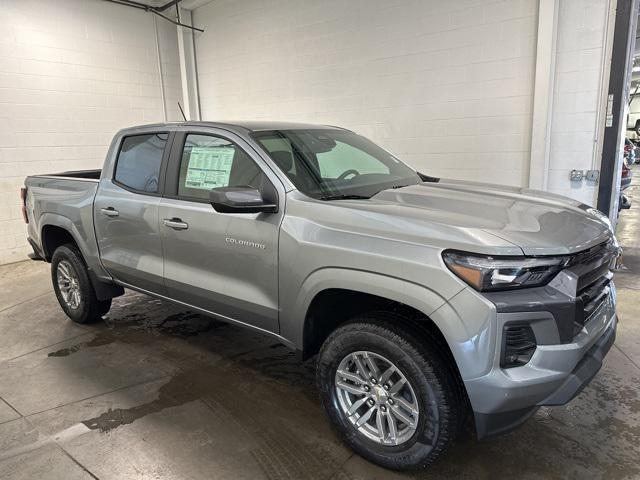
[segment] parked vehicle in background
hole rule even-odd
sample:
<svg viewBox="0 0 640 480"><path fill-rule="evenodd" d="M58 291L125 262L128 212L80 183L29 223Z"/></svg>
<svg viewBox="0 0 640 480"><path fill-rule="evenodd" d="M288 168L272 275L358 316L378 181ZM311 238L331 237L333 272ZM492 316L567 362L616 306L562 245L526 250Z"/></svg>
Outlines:
<svg viewBox="0 0 640 480"><path fill-rule="evenodd" d="M629 106L629 112L627 118L627 130L632 131L637 135L640 136L640 95L637 94L637 90L632 96Z"/></svg>
<svg viewBox="0 0 640 480"><path fill-rule="evenodd" d="M629 138L625 138L624 153L623 155L626 160L627 158L627 164L630 165L636 163L636 146Z"/></svg>
<svg viewBox="0 0 640 480"><path fill-rule="evenodd" d="M620 190L620 194L618 208L618 212L623 209L627 209L631 208L631 201L623 192L631 185L633 173L628 162L626 157L622 163L621 179Z"/></svg>
<svg viewBox="0 0 640 480"><path fill-rule="evenodd" d="M453 442L471 413L479 439L508 431L525 421L542 405L562 405L574 398L598 371L615 338L617 321L612 268L620 251L606 215L569 198L537 191L429 177L413 170L391 154L357 134L337 127L266 122L236 124L188 122L122 129L113 140L102 170L28 176L22 194L29 239L36 255L50 263L53 286L63 311L79 324L98 320L109 310L112 299L128 288L177 303L194 310L269 335L298 351L302 359L317 356L317 384L329 419L348 445L367 459L391 469L406 469L429 465Z"/></svg>
<svg viewBox="0 0 640 480"><path fill-rule="evenodd" d="M639 164L640 162L640 148L639 144L637 140L630 139L631 142L633 146L633 151L635 159L634 163Z"/></svg>
<svg viewBox="0 0 640 480"><path fill-rule="evenodd" d="M623 161L622 165L621 180L621 191L625 190L631 185L633 173L628 163Z"/></svg>

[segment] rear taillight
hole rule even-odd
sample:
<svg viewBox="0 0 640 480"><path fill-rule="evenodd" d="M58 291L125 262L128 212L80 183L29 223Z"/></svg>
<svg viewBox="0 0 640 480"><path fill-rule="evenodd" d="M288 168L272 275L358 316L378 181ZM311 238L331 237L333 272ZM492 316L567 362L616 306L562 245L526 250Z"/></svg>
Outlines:
<svg viewBox="0 0 640 480"><path fill-rule="evenodd" d="M21 210L24 222L28 224L29 222L26 206L27 188L24 187L20 189L21 206Z"/></svg>

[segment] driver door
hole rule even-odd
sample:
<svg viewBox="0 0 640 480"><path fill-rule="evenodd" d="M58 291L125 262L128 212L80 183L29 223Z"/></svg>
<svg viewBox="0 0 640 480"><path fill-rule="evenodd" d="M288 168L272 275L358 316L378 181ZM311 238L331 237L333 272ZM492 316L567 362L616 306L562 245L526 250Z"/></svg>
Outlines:
<svg viewBox="0 0 640 480"><path fill-rule="evenodd" d="M159 207L159 216L164 255L164 275L167 292L171 298L218 315L226 319L246 324L275 333L279 332L278 317L278 248L279 228L283 213L284 191L280 182L259 158L257 162L248 152L253 151L239 137L214 129L204 132L177 132L168 168L164 194ZM258 188L261 182L270 182L277 188L280 205L277 213L217 213L208 201L210 188L232 186L251 186Z"/></svg>

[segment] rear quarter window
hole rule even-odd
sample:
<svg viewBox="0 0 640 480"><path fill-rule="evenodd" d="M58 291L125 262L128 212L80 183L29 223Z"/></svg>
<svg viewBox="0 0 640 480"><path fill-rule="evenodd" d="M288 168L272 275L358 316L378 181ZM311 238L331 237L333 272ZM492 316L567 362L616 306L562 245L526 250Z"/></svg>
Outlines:
<svg viewBox="0 0 640 480"><path fill-rule="evenodd" d="M138 191L148 193L157 193L159 189L159 177L162 160L168 137L168 133L154 133L152 134L136 135L125 137L122 141L116 164L114 180L123 186Z"/></svg>

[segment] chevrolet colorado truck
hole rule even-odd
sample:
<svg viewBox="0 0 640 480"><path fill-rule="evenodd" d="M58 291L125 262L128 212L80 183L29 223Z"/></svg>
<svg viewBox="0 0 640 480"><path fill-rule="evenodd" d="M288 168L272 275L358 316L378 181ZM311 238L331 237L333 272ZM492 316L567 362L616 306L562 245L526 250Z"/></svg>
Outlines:
<svg viewBox="0 0 640 480"><path fill-rule="evenodd" d="M303 360L317 355L317 387L331 423L350 447L371 461L395 470L430 465L470 423L479 438L505 432L524 422L539 406L566 404L595 376L615 338L617 321L612 273L619 249L608 219L595 209L563 197L532 190L434 178L415 171L393 155L356 133L337 127L269 122L220 123L184 122L125 128L114 137L102 169L28 177L22 190L23 210L34 255L51 263L52 284L62 309L74 321L82 323L99 320L126 288L164 299L213 317L262 332L298 351Z"/></svg>

